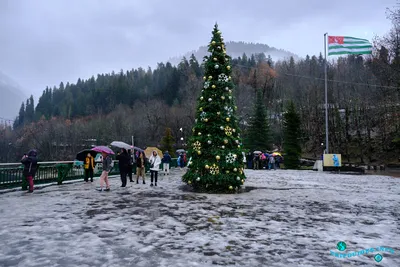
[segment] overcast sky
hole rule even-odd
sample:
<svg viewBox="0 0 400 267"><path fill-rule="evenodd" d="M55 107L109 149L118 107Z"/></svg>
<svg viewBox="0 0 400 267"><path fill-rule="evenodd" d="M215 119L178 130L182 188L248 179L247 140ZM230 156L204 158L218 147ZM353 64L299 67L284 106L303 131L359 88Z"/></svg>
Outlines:
<svg viewBox="0 0 400 267"><path fill-rule="evenodd" d="M385 8L395 6L396 0L280 0L276 1L258 0L204 0L198 1L184 0L0 0L0 71L8 75L20 84L28 94L34 94L36 100L46 86L58 85L62 81L76 82L77 78L87 78L98 73L116 71L151 65L185 53L209 42L213 25L217 21L226 41L237 41L258 42L293 52L303 57L307 54L317 54L323 51L323 35L326 31L331 35L346 35L371 39L375 34L382 35L388 31L391 26L385 15Z"/></svg>

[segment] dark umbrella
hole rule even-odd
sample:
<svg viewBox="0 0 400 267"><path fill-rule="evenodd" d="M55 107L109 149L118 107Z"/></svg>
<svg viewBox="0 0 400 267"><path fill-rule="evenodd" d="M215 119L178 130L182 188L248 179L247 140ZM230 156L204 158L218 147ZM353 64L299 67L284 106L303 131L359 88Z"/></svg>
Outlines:
<svg viewBox="0 0 400 267"><path fill-rule="evenodd" d="M84 161L88 153L89 153L95 158L98 153L98 152L88 149L84 149L86 150L83 150L77 153L76 158L76 160L80 161Z"/></svg>

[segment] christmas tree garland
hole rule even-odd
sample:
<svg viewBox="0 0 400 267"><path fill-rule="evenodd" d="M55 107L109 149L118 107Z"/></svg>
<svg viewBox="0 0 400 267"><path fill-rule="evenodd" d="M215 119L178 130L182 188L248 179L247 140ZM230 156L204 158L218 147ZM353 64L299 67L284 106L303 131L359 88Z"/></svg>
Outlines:
<svg viewBox="0 0 400 267"><path fill-rule="evenodd" d="M231 78L232 68L230 64L231 59L226 53L225 45L221 33L218 29L218 25L214 25L213 36L208 50L212 55L204 57L205 72L203 90L198 100L195 124L192 130L192 136L189 141L189 148L188 152L192 158L187 172L183 177L183 181L192 186L195 190L200 192L231 193L240 188L243 184L246 178L244 172L243 155L241 147L242 143L236 115L236 111L235 100L233 94L234 85Z"/></svg>

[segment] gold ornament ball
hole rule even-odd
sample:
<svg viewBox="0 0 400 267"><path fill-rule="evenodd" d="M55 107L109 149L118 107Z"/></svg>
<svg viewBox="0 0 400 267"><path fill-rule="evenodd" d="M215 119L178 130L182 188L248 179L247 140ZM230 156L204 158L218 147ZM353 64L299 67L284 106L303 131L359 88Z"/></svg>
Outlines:
<svg viewBox="0 0 400 267"><path fill-rule="evenodd" d="M217 112L217 115L220 115L220 112Z"/></svg>
<svg viewBox="0 0 400 267"><path fill-rule="evenodd" d="M198 135L201 136L201 132L199 132Z"/></svg>
<svg viewBox="0 0 400 267"><path fill-rule="evenodd" d="M233 190L233 187L231 186L229 186L229 190Z"/></svg>
<svg viewBox="0 0 400 267"><path fill-rule="evenodd" d="M191 181L188 181L188 184L191 184Z"/></svg>
<svg viewBox="0 0 400 267"><path fill-rule="evenodd" d="M201 107L200 106L199 111L203 111L203 108Z"/></svg>
<svg viewBox="0 0 400 267"><path fill-rule="evenodd" d="M196 154L201 155L201 151L200 150L196 152L198 153Z"/></svg>
<svg viewBox="0 0 400 267"><path fill-rule="evenodd" d="M234 108L236 111L238 107L236 106Z"/></svg>
<svg viewBox="0 0 400 267"><path fill-rule="evenodd" d="M222 126L219 127L221 128L219 129L224 130L224 127Z"/></svg>
<svg viewBox="0 0 400 267"><path fill-rule="evenodd" d="M217 43L214 41L212 41L212 44L215 45Z"/></svg>
<svg viewBox="0 0 400 267"><path fill-rule="evenodd" d="M231 76L229 76L228 79L231 80Z"/></svg>
<svg viewBox="0 0 400 267"><path fill-rule="evenodd" d="M203 80L206 80L206 76L205 77L204 75Z"/></svg>
<svg viewBox="0 0 400 267"><path fill-rule="evenodd" d="M242 146L238 145L238 149L239 148Z"/></svg>
<svg viewBox="0 0 400 267"><path fill-rule="evenodd" d="M229 93L232 93L232 90L229 90Z"/></svg>
<svg viewBox="0 0 400 267"><path fill-rule="evenodd" d="M210 168L209 165L205 165L205 168L208 169Z"/></svg>
<svg viewBox="0 0 400 267"><path fill-rule="evenodd" d="M227 66L227 70L230 70L232 68L229 66Z"/></svg>
<svg viewBox="0 0 400 267"><path fill-rule="evenodd" d="M203 100L205 98L202 96L201 95L200 100Z"/></svg>
<svg viewBox="0 0 400 267"><path fill-rule="evenodd" d="M200 177L197 177L196 181L200 181Z"/></svg>
<svg viewBox="0 0 400 267"><path fill-rule="evenodd" d="M224 100L225 98L225 96L221 96L221 99Z"/></svg>
<svg viewBox="0 0 400 267"><path fill-rule="evenodd" d="M209 76L208 79L211 80L212 78L212 76Z"/></svg>
<svg viewBox="0 0 400 267"><path fill-rule="evenodd" d="M218 154L216 157L216 160L220 160L220 156Z"/></svg>
<svg viewBox="0 0 400 267"><path fill-rule="evenodd" d="M208 119L206 118L205 117L204 122L208 122Z"/></svg>
<svg viewBox="0 0 400 267"><path fill-rule="evenodd" d="M237 181L240 181L240 177L238 175L237 177Z"/></svg>
<svg viewBox="0 0 400 267"><path fill-rule="evenodd" d="M237 155L235 154L233 154L234 158L237 158Z"/></svg>
<svg viewBox="0 0 400 267"><path fill-rule="evenodd" d="M227 144L228 142L228 140L226 139L224 139L224 143Z"/></svg>
<svg viewBox="0 0 400 267"><path fill-rule="evenodd" d="M234 132L236 132L236 130L234 129L231 130Z"/></svg>
<svg viewBox="0 0 400 267"><path fill-rule="evenodd" d="M242 184L244 184L244 179L241 180Z"/></svg>
<svg viewBox="0 0 400 267"><path fill-rule="evenodd" d="M233 171L236 172L237 172L237 168L234 168Z"/></svg>
<svg viewBox="0 0 400 267"><path fill-rule="evenodd" d="M229 116L228 118L227 116L226 121L229 122L230 120Z"/></svg>
<svg viewBox="0 0 400 267"><path fill-rule="evenodd" d="M218 59L214 57L213 59L214 61L218 61Z"/></svg>
<svg viewBox="0 0 400 267"><path fill-rule="evenodd" d="M229 174L231 172L228 170L226 170L226 173Z"/></svg>
<svg viewBox="0 0 400 267"><path fill-rule="evenodd" d="M220 147L223 149L225 149L225 146L223 145Z"/></svg>
<svg viewBox="0 0 400 267"><path fill-rule="evenodd" d="M219 31L216 33L220 35L221 33L221 31Z"/></svg>
<svg viewBox="0 0 400 267"><path fill-rule="evenodd" d="M217 87L214 85L212 85L212 88L215 89Z"/></svg>

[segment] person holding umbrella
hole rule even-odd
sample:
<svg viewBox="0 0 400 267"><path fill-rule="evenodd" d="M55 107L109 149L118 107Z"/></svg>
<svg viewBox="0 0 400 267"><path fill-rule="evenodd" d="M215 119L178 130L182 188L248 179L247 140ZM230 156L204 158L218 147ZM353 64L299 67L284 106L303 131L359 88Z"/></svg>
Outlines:
<svg viewBox="0 0 400 267"><path fill-rule="evenodd" d="M112 160L110 155L115 153L111 150L111 149L105 146L98 146L91 149L94 151L102 153L103 161L103 169L102 173L100 177L100 187L99 191L103 191L103 187L104 183L106 184L106 188L104 191L110 191L110 187L108 179L108 175L112 168Z"/></svg>
<svg viewBox="0 0 400 267"><path fill-rule="evenodd" d="M85 159L85 163L84 167L85 171L85 182L88 182L90 175L91 181L92 182L93 182L94 170L95 165L94 163L94 159L90 152L88 153Z"/></svg>
<svg viewBox="0 0 400 267"><path fill-rule="evenodd" d="M130 160L130 156L129 156L127 151L125 148L121 148L121 153L117 155L116 159L119 161L119 167L121 179L122 184L121 187L126 187L127 181L127 177L129 169Z"/></svg>

